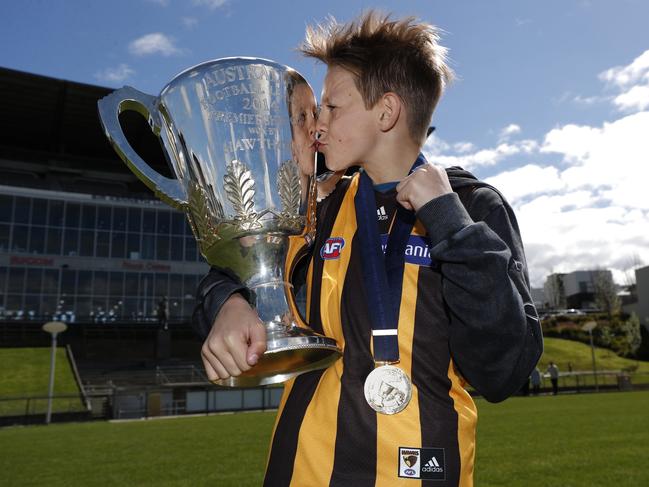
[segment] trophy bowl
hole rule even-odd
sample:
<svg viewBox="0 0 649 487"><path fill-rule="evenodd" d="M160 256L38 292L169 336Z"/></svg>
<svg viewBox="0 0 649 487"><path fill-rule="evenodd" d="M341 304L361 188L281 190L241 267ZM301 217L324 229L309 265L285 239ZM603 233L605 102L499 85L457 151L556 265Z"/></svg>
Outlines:
<svg viewBox="0 0 649 487"><path fill-rule="evenodd" d="M315 113L315 97L307 81L293 69L265 59L238 57L209 61L190 68L177 75L154 97L127 86L110 94L98 102L101 125L113 148L135 175L163 201L185 213L202 254L210 265L227 269L252 291L256 310L267 332L267 350L255 367L239 376L213 382L220 385L247 387L282 382L304 372L325 368L342 355L334 339L312 332L296 310L290 277L293 256L312 242L315 230L316 185L315 180L316 158L312 134L314 128L306 116ZM127 110L136 111L147 119L152 131L158 138L175 178L168 178L158 173L133 150L122 130L118 115Z"/></svg>

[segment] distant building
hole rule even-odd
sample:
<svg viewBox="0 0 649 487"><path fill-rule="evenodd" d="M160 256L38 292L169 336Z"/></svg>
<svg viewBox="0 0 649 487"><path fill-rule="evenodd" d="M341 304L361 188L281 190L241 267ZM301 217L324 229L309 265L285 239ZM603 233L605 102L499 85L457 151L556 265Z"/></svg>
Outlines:
<svg viewBox="0 0 649 487"><path fill-rule="evenodd" d="M566 273L556 273L548 276L544 285L544 290L549 308L559 309L570 308L580 309L597 307L596 301L597 287L615 287L610 270L583 270Z"/></svg>
<svg viewBox="0 0 649 487"><path fill-rule="evenodd" d="M531 296L534 304L537 309L543 309L547 307L547 301L545 296L545 292L543 288L531 288Z"/></svg>
<svg viewBox="0 0 649 487"><path fill-rule="evenodd" d="M639 318L641 323L645 325L649 330L649 265L635 270L636 282L636 292L637 300L634 302L623 306L624 311L628 313L634 312Z"/></svg>

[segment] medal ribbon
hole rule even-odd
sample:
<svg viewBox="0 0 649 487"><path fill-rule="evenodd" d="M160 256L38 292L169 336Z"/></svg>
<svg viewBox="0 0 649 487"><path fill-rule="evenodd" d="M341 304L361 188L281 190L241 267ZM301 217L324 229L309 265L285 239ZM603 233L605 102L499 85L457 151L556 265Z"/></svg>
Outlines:
<svg viewBox="0 0 649 487"><path fill-rule="evenodd" d="M359 241L362 249L361 256L364 284L366 293L368 309L372 324L374 362L395 363L399 361L398 332L399 309L401 300L403 277L405 265L405 250L416 219L415 213L397 204L397 211L389 234L385 256L382 251L376 215L376 203L372 181L365 172L361 170L358 190L355 199L355 206ZM427 161L421 153L411 168L410 173Z"/></svg>

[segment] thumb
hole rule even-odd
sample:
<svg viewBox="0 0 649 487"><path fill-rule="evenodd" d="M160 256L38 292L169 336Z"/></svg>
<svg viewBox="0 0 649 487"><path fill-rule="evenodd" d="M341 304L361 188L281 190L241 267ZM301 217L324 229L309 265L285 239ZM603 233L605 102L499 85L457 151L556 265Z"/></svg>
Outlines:
<svg viewBox="0 0 649 487"><path fill-rule="evenodd" d="M261 322L258 322L250 327L250 340L246 356L247 363L252 366L256 364L261 356L266 350L266 332L265 328Z"/></svg>

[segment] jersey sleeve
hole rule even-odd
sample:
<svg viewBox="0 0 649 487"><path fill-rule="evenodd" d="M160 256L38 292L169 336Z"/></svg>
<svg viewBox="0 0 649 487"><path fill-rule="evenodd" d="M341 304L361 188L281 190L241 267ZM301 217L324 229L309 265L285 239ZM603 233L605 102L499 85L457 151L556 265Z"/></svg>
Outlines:
<svg viewBox="0 0 649 487"><path fill-rule="evenodd" d="M540 325L531 296L526 262L523 247L514 214L498 193L490 188L480 188L474 191L466 209L455 192L434 199L422 207L417 214L431 238L431 256L441 265L443 297L449 314L449 343L451 355L459 371L476 390L491 402L501 401L518 391L540 358L543 349Z"/></svg>

